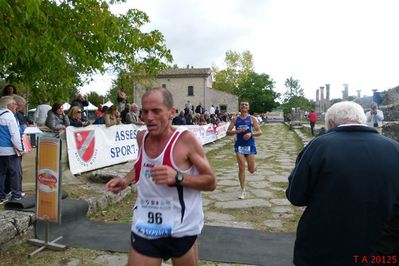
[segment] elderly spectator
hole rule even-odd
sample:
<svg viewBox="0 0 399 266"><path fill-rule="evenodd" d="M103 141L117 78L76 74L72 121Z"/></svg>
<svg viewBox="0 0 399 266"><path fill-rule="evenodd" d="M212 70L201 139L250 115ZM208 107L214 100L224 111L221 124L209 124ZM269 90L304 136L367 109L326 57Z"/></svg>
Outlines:
<svg viewBox="0 0 399 266"><path fill-rule="evenodd" d="M68 116L70 123L71 126L78 127L84 127L90 124L88 123L90 122L82 120L82 110L77 106L72 106L69 111Z"/></svg>
<svg viewBox="0 0 399 266"><path fill-rule="evenodd" d="M0 98L0 204L7 202L5 187L6 179L8 179L10 186L12 200L20 200L22 195L21 172L21 162L19 156L17 156L23 152L23 146L18 124L15 118L14 113L16 112L17 104L13 98L13 97L8 96Z"/></svg>
<svg viewBox="0 0 399 266"><path fill-rule="evenodd" d="M183 110L179 112L179 115L174 117L172 121L172 124L175 125L186 125L186 120L184 115L184 111Z"/></svg>
<svg viewBox="0 0 399 266"><path fill-rule="evenodd" d="M19 124L19 126L21 134L24 132L26 127L29 126L29 122L24 112L26 103L26 100L22 97L18 95L13 95L13 98L17 104L17 106L15 114L14 114Z"/></svg>
<svg viewBox="0 0 399 266"><path fill-rule="evenodd" d="M120 115L115 105L112 105L107 111L103 117L104 121L104 124L108 127L115 125L119 125L121 123L120 116Z"/></svg>
<svg viewBox="0 0 399 266"><path fill-rule="evenodd" d="M47 117L48 111L51 110L51 106L49 105L47 101L37 106L35 111L33 115L33 123L37 125L39 127L45 126L45 122Z"/></svg>
<svg viewBox="0 0 399 266"><path fill-rule="evenodd" d="M58 102L53 104L52 109L48 111L47 117L46 120L46 126L52 130L57 131L63 130L64 129L71 124L70 123L68 116L64 114L63 105L62 103Z"/></svg>
<svg viewBox="0 0 399 266"><path fill-rule="evenodd" d="M328 109L325 117L327 133L313 139L301 152L298 156L295 167L289 177L289 183L286 193L287 199L295 206L307 206L298 224L294 253L294 265L321 265L325 266L350 265L355 265L361 262L356 262L354 256L369 256L372 250L371 246L380 234L385 221L392 211L399 194L399 143L381 135L373 129L366 126L366 117L361 106L353 102L344 101L335 104Z"/></svg>
<svg viewBox="0 0 399 266"><path fill-rule="evenodd" d="M130 105L130 109L126 116L126 123L129 124L144 125L144 124L140 119L139 114L140 114L138 105L135 103L134 103Z"/></svg>

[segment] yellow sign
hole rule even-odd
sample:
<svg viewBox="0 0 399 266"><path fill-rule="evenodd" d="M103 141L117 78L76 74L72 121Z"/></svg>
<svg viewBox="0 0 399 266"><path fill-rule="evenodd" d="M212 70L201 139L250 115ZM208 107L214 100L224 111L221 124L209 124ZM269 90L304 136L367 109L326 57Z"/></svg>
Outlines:
<svg viewBox="0 0 399 266"><path fill-rule="evenodd" d="M44 220L56 223L60 223L60 195L61 197L60 188L61 184L60 179L60 169L61 147L59 138L47 137L39 138L37 153L37 160L36 183L36 219Z"/></svg>

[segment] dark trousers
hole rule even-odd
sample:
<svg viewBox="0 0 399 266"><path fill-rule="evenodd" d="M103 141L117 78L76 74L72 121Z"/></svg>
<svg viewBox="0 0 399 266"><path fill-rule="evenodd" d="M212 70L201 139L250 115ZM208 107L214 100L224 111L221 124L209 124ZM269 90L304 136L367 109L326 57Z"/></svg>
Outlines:
<svg viewBox="0 0 399 266"><path fill-rule="evenodd" d="M0 199L4 199L9 192L11 192L12 197L21 197L22 187L22 170L21 159L23 158L16 155L11 155L9 156L0 156Z"/></svg>
<svg viewBox="0 0 399 266"><path fill-rule="evenodd" d="M314 136L314 132L315 122L311 122L310 120L310 124L311 132L312 136Z"/></svg>

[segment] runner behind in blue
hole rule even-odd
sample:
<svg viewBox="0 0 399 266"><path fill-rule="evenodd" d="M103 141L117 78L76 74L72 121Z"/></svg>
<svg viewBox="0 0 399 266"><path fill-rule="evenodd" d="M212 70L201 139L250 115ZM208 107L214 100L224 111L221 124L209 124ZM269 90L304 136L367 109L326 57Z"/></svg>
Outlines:
<svg viewBox="0 0 399 266"><path fill-rule="evenodd" d="M227 131L227 135L231 136L236 135L235 149L236 157L239 167L239 178L241 189L240 199L245 199L245 160L247 163L249 173L254 173L256 170L255 158L256 150L255 136L260 136L262 133L261 129L258 123L257 119L249 114L249 105L248 101L241 101L240 106L240 115L236 116L232 120Z"/></svg>

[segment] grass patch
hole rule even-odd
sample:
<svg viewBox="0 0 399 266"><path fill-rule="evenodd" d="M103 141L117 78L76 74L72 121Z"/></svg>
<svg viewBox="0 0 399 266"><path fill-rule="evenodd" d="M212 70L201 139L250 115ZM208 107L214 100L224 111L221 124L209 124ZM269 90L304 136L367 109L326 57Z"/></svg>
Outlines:
<svg viewBox="0 0 399 266"><path fill-rule="evenodd" d="M101 221L108 223L126 223L130 224L132 217L132 211L135 201L136 197L136 193L134 191L132 194L127 196L119 202L109 204L108 207L89 216L90 219Z"/></svg>
<svg viewBox="0 0 399 266"><path fill-rule="evenodd" d="M112 253L86 249L68 248L64 251L54 251L46 249L40 252L31 258L29 260L28 255L37 249L39 247L28 244L27 242L11 246L6 250L0 251L0 255L1 265L39 266L48 265L67 265L69 261L73 258L78 258L81 262L77 265L104 266L107 264L96 263L94 262L95 258L101 255L108 254L112 254Z"/></svg>

